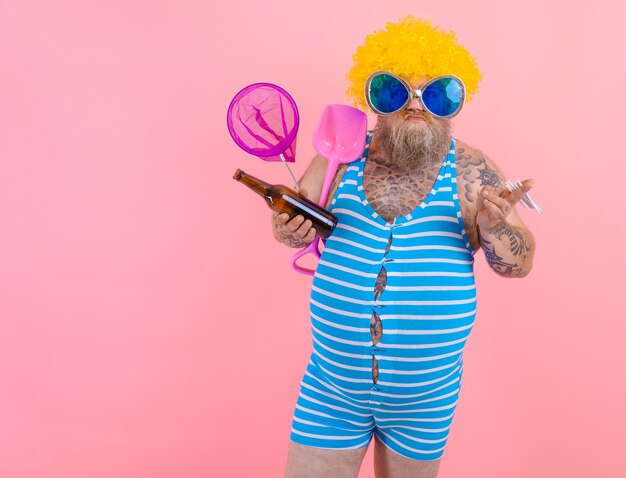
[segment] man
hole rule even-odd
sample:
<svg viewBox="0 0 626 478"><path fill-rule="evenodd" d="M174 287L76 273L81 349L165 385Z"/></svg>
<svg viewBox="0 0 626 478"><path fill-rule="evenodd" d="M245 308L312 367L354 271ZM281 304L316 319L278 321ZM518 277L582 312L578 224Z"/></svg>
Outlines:
<svg viewBox="0 0 626 478"><path fill-rule="evenodd" d="M361 159L338 169L325 207L337 215L340 222L327 241L313 280L311 307L314 351L302 381L293 421L286 477L356 477L369 442L375 437L375 470L377 478L434 478L437 474L459 395L463 366L462 351L475 319L476 303L472 256L481 246L491 269L504 277L525 277L531 269L535 241L513 207L534 183L529 178L513 193L504 187L505 178L492 161L473 148L450 135L450 118L459 112L467 95L476 90L479 73L467 51L455 43L454 36L411 17L369 36L357 53L351 74L353 95L380 115ZM276 239L292 247L302 247L311 242L316 233L307 219L273 214L273 226ZM319 202L327 160L315 156L300 182L302 193ZM427 51L420 60L416 52L407 63L398 61L410 52ZM439 94L448 95L442 103Z"/></svg>

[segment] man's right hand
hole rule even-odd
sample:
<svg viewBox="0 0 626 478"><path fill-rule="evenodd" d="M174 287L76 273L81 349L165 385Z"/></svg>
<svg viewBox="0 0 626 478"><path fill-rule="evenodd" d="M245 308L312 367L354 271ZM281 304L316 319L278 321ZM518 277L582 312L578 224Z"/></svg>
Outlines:
<svg viewBox="0 0 626 478"><path fill-rule="evenodd" d="M305 220L303 215L299 214L290 219L287 213L278 214L274 212L273 216L274 228L274 235L277 240L291 247L300 248L305 246L312 242L316 234L316 230L312 227L312 223L310 219ZM301 188L299 192L307 198L308 194L307 189Z"/></svg>
<svg viewBox="0 0 626 478"><path fill-rule="evenodd" d="M290 219L287 213L279 214L273 212L273 232L276 240L290 247L297 248L302 248L312 242L315 237L316 232L312 225L310 219L305 221L303 215L297 215ZM314 202L319 203L325 178L328 163L326 159L318 155L313 158L299 182L300 188L299 192ZM330 208L332 198L338 187L340 180L349 164L340 164L330 188L326 203L319 206Z"/></svg>

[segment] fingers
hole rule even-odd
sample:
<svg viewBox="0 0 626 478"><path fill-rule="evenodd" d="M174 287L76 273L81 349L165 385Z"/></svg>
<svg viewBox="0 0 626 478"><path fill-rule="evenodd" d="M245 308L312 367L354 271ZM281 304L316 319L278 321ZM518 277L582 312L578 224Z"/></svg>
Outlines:
<svg viewBox="0 0 626 478"><path fill-rule="evenodd" d="M480 200L488 200L497 205L501 209L505 216L509 214L514 205L523 197L525 193L531 189L534 183L534 180L530 179L524 181L519 189L511 191L506 188L495 188L491 186L485 186L480 191Z"/></svg>
<svg viewBox="0 0 626 478"><path fill-rule="evenodd" d="M291 219L286 225L287 230L288 230L292 233L294 233L302 226L305 221L304 216L302 215L297 215Z"/></svg>
<svg viewBox="0 0 626 478"><path fill-rule="evenodd" d="M316 230L312 227L311 227L308 232L303 238L304 241L308 243L314 240L316 234Z"/></svg>
<svg viewBox="0 0 626 478"><path fill-rule="evenodd" d="M312 225L312 221L309 219L305 219L303 215L297 215L289 221L289 215L286 213L280 213L276 219L277 223L284 226L295 237L300 239L312 241L315 236L316 232Z"/></svg>
<svg viewBox="0 0 626 478"><path fill-rule="evenodd" d="M527 179L521 182L521 187L514 191L510 193L508 200L512 204L516 204L534 185L534 179Z"/></svg>
<svg viewBox="0 0 626 478"><path fill-rule="evenodd" d="M496 190L490 186L490 189L483 188L481 191L481 195L484 199L485 206L486 208L488 203L496 206L500 210L505 218L510 212L512 208L514 203L510 202L509 195L505 195L503 191L500 192L501 195L498 195Z"/></svg>
<svg viewBox="0 0 626 478"><path fill-rule="evenodd" d="M486 185L481 188L479 192L480 196L485 197L489 197L493 196L498 197L506 197L510 191L506 188L498 188Z"/></svg>
<svg viewBox="0 0 626 478"><path fill-rule="evenodd" d="M484 199L484 208L488 211L489 215L489 220L493 222L504 220L506 216L503 212L498 205L487 199Z"/></svg>
<svg viewBox="0 0 626 478"><path fill-rule="evenodd" d="M286 213L280 213L276 218L276 222L281 225L286 225L289 219L289 215Z"/></svg>
<svg viewBox="0 0 626 478"><path fill-rule="evenodd" d="M501 188L496 188L492 186L486 185L479 190L478 201L478 208L479 210L485 207L485 200L487 199L491 200L493 198L497 197L504 196L504 191L509 191Z"/></svg>
<svg viewBox="0 0 626 478"><path fill-rule="evenodd" d="M312 229L313 231L313 236L315 232L312 226L312 221L309 219L304 220L303 216L299 215L287 225L288 227L296 238L303 239L309 234ZM294 221L297 218L302 218L302 220L296 223L296 225L290 227L290 223ZM291 227L298 227L295 230Z"/></svg>
<svg viewBox="0 0 626 478"><path fill-rule="evenodd" d="M509 191L508 188L496 188L492 186L484 186L480 189L478 199L478 213L477 220L481 226L496 223L506 219L513 209L515 205L534 185L534 180L529 178L521 182L521 185L515 191Z"/></svg>

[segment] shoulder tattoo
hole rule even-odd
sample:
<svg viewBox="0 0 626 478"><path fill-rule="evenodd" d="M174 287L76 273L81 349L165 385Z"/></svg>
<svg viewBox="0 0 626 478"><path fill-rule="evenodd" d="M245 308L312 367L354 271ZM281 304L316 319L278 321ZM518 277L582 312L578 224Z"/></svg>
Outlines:
<svg viewBox="0 0 626 478"><path fill-rule="evenodd" d="M478 150L471 150L467 147L459 146L456 151L457 173L464 179L464 193L465 199L471 203L476 203L478 191L485 185L501 188L503 183L504 178L500 171Z"/></svg>

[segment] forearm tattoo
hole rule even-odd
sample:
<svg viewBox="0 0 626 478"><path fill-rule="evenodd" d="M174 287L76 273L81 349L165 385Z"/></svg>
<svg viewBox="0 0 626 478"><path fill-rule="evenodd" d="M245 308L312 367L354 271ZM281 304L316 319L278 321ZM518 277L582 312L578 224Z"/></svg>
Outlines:
<svg viewBox="0 0 626 478"><path fill-rule="evenodd" d="M502 221L495 226L488 232L500 240L504 236L508 237L511 251L513 255L526 257L531 248L529 243L525 236L519 231L513 228L506 221Z"/></svg>
<svg viewBox="0 0 626 478"><path fill-rule="evenodd" d="M499 256L495 250L495 246L489 241L485 239L481 235L480 239L485 256L492 269L504 276L516 276L521 273L522 269L517 263L511 263L505 262L503 257Z"/></svg>

